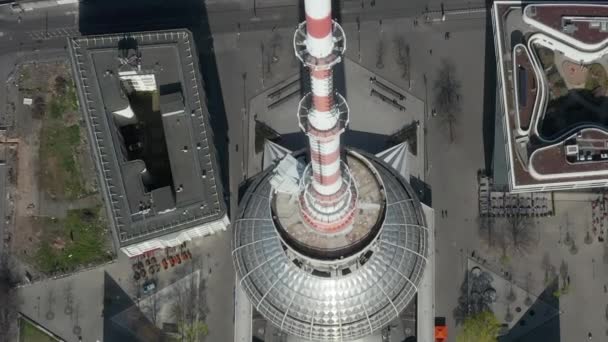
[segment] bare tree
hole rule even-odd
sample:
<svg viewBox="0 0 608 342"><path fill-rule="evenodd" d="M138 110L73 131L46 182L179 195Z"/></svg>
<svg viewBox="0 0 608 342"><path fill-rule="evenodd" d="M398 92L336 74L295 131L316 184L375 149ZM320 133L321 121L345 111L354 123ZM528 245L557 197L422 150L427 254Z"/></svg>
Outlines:
<svg viewBox="0 0 608 342"><path fill-rule="evenodd" d="M568 265L563 259L560 265L559 274L562 280L562 290L563 290L567 289L568 285L569 273Z"/></svg>
<svg viewBox="0 0 608 342"><path fill-rule="evenodd" d="M71 316L73 312L73 307L74 299L73 292L72 283L71 281L67 283L65 288L64 289L64 296L65 302L64 313L69 316Z"/></svg>
<svg viewBox="0 0 608 342"><path fill-rule="evenodd" d="M200 293L201 289L200 278L191 273L188 279L183 281L178 284L175 284L172 296L173 302L171 308L171 312L177 324L179 331L180 341L191 342L199 341L202 337L208 333L208 329L203 320L204 317L201 314L201 302Z"/></svg>
<svg viewBox="0 0 608 342"><path fill-rule="evenodd" d="M279 57L278 52L282 47L282 37L279 33L275 33L272 37L270 41L271 51L272 51L271 60L273 64L279 62Z"/></svg>
<svg viewBox="0 0 608 342"><path fill-rule="evenodd" d="M382 69L384 68L384 64L383 60L384 56L384 43L382 39L379 39L377 43L376 58L377 56L376 62L376 66L378 69Z"/></svg>
<svg viewBox="0 0 608 342"><path fill-rule="evenodd" d="M397 66L398 64L401 69L401 78L411 80L410 73L410 49L409 45L405 40L403 36L397 36L394 40L396 55L395 54Z"/></svg>
<svg viewBox="0 0 608 342"><path fill-rule="evenodd" d="M521 207L519 198L518 196L507 214L505 228L509 237L511 248L516 252L523 254L527 253L537 244L538 236L535 224L533 217L521 213L520 208Z"/></svg>
<svg viewBox="0 0 608 342"><path fill-rule="evenodd" d="M525 282L526 289L526 297L524 301L525 305L530 306L531 306L533 302L531 296L530 298L530 293L532 286L533 280L533 276L531 272L528 272L528 275L527 273Z"/></svg>
<svg viewBox="0 0 608 342"><path fill-rule="evenodd" d="M481 239L485 241L490 247L494 247L496 236L495 238L496 233L494 229L495 221L494 217L488 216L480 216L478 219L479 228L479 232Z"/></svg>
<svg viewBox="0 0 608 342"><path fill-rule="evenodd" d="M32 113L32 117L38 119L39 119L45 116L47 106L44 97L40 96L36 96L33 100L32 106L31 109Z"/></svg>
<svg viewBox="0 0 608 342"><path fill-rule="evenodd" d="M4 254L0 254L0 341L9 341L13 339L16 334L17 329L18 307L18 302L14 287L17 283L17 279L8 256Z"/></svg>
<svg viewBox="0 0 608 342"><path fill-rule="evenodd" d="M543 257L541 266L544 272L544 276L545 284L547 284L552 280L554 279L556 275L556 271L555 267L551 262L549 254L546 251Z"/></svg>
<svg viewBox="0 0 608 342"><path fill-rule="evenodd" d="M282 40L282 36L275 32L267 42L267 45L263 42L260 43L260 47L262 55L262 76L267 75L272 78L272 65L280 62L279 53L283 45ZM271 48L265 48L265 46L269 46Z"/></svg>
<svg viewBox="0 0 608 342"><path fill-rule="evenodd" d="M154 325L158 325L158 313L160 309L160 303L161 301L157 292L154 290L152 294L148 297L145 303L141 309L142 311L150 320Z"/></svg>
<svg viewBox="0 0 608 342"><path fill-rule="evenodd" d="M57 95L62 96L66 94L69 83L68 82L63 76L59 75L55 77L54 84L54 88L55 92Z"/></svg>
<svg viewBox="0 0 608 342"><path fill-rule="evenodd" d="M439 68L437 76L434 85L435 96L434 100L437 113L443 121L448 127L450 142L454 142L454 129L457 122L457 117L461 110L460 97L460 92L461 84L457 79L455 73L455 67L450 61L443 59Z"/></svg>
<svg viewBox="0 0 608 342"><path fill-rule="evenodd" d="M510 247L516 252L523 254L528 253L532 248L536 246L537 242L536 229L534 221L531 217L518 214L518 215L509 216L506 220L506 226L510 240Z"/></svg>

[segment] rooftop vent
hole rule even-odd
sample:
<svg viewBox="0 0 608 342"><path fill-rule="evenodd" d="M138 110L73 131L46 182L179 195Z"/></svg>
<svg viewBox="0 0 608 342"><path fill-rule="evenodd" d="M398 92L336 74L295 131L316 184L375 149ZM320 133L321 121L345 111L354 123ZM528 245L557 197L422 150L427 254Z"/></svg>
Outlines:
<svg viewBox="0 0 608 342"><path fill-rule="evenodd" d="M566 155L569 156L577 155L579 150L579 149L578 145L567 145L566 148Z"/></svg>

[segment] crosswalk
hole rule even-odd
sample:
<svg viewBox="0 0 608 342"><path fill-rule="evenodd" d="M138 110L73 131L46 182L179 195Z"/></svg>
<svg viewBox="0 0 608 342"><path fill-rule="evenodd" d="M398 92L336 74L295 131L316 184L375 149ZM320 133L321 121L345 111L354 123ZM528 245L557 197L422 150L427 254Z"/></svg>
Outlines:
<svg viewBox="0 0 608 342"><path fill-rule="evenodd" d="M40 30L27 32L29 37L35 40L45 40L57 38L66 37L76 36L80 35L78 29L71 27L64 28L57 28L46 30Z"/></svg>

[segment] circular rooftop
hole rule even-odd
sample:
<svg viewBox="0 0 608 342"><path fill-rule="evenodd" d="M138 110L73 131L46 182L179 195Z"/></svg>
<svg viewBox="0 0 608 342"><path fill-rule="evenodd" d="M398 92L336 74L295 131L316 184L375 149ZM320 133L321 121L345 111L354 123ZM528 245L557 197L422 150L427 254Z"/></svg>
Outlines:
<svg viewBox="0 0 608 342"><path fill-rule="evenodd" d="M312 255L296 249L292 242L287 242L277 226L277 219L273 220L273 192L270 184L271 170L264 172L253 181L242 199L239 214L233 225L233 256L240 283L251 301L254 308L273 324L289 334L316 341L353 340L370 334L389 324L409 303L416 293L426 263L427 245L427 230L421 206L410 185L389 166L373 156L349 151L347 161L352 165L353 158L371 166L366 172L371 172L380 186L376 193L381 205L377 218L381 223L377 225L373 224L367 234L370 238L358 238L344 246L357 246L357 254L352 254L351 261L346 263L341 260L318 260ZM366 200L360 197L359 206L365 206ZM357 172L352 172L360 187Z"/></svg>
<svg viewBox="0 0 608 342"><path fill-rule="evenodd" d="M346 157L349 173L348 177L355 181L358 197L354 220L346 229L336 233L325 233L317 230L307 224L300 213L298 194L292 194L276 192L271 195L271 208L275 225L284 243L304 256L320 260L335 260L347 258L361 252L366 245L377 236L385 216L385 194L381 178L375 167L365 158L361 157L357 154L349 153Z"/></svg>

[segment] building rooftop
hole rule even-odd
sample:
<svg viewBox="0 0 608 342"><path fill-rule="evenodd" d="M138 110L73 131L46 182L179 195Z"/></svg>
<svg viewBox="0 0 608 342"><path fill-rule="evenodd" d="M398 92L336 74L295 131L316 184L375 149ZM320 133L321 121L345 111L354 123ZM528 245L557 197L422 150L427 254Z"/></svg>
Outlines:
<svg viewBox="0 0 608 342"><path fill-rule="evenodd" d="M98 166L103 190L112 215L114 228L121 247L145 241L160 236L195 227L225 217L218 166L209 125L209 113L204 104L204 91L192 36L188 30L163 31L80 37L70 39L69 45L80 98ZM136 45L142 68L153 72L157 88L155 92L129 92L117 77L121 65L121 49L125 41ZM134 113L133 117L118 116L112 112L130 105Z"/></svg>
<svg viewBox="0 0 608 342"><path fill-rule="evenodd" d="M580 3L543 3L512 1L495 1L493 7L494 30L498 60L501 119L503 123L510 187L512 191L536 191L591 187L608 185L608 124L608 59L608 2ZM592 146L584 143L589 135L597 142Z"/></svg>

